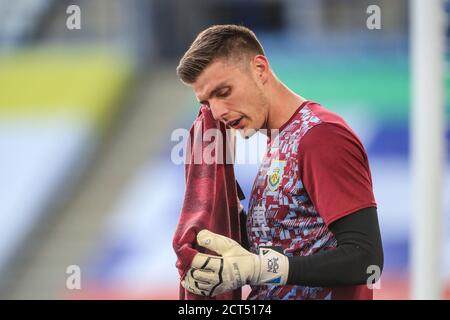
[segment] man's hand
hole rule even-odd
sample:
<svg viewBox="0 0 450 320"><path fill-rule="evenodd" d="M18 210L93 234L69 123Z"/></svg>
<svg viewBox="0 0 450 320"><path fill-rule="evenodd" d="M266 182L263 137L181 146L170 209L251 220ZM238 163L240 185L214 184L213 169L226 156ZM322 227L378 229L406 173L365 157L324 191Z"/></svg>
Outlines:
<svg viewBox="0 0 450 320"><path fill-rule="evenodd" d="M246 284L257 285L285 285L288 276L289 264L287 256L268 248L260 248L259 255L251 253L239 245L236 241L221 235L216 234L204 229L197 234L197 241L199 245L221 255L217 256L198 253L194 258L190 269L181 283L184 288L195 294L207 296L213 296L242 287Z"/></svg>

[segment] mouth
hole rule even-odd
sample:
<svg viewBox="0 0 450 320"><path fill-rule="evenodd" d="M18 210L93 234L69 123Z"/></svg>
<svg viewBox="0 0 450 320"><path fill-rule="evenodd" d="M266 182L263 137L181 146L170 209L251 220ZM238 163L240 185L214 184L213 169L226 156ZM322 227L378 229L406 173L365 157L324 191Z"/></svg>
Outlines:
<svg viewBox="0 0 450 320"><path fill-rule="evenodd" d="M240 125L241 121L243 118L244 117L241 117L237 119L232 121L227 122L227 125L235 129L240 129Z"/></svg>

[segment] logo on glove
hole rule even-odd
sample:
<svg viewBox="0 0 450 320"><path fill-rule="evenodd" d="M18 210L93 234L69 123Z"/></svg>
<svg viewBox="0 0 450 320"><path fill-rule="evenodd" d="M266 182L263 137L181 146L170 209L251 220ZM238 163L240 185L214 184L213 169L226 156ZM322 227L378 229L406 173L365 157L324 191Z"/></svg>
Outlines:
<svg viewBox="0 0 450 320"><path fill-rule="evenodd" d="M278 258L276 257L272 258L267 260L267 272L276 273L278 273L279 266L278 262Z"/></svg>

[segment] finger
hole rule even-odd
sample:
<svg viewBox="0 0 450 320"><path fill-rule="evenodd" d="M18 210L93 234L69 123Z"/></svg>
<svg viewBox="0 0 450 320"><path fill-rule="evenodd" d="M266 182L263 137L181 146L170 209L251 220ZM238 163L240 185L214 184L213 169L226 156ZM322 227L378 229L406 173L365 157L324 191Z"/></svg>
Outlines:
<svg viewBox="0 0 450 320"><path fill-rule="evenodd" d="M197 277L199 273L207 273L202 270L190 270L187 274L185 278L182 283L183 287L190 292L198 295L214 297L214 296L233 290L225 287L224 287L222 283L216 282L211 282L207 284L205 280L197 280L193 277Z"/></svg>
<svg viewBox="0 0 450 320"><path fill-rule="evenodd" d="M221 257L209 255L201 253L198 253L194 258L191 264L191 268L198 269L207 270L218 273L223 267L223 258Z"/></svg>
<svg viewBox="0 0 450 320"><path fill-rule="evenodd" d="M198 290L201 291L205 292L205 294L207 294L211 291L214 286L214 285L204 282L198 281L194 281L193 283L193 287Z"/></svg>
<svg viewBox="0 0 450 320"><path fill-rule="evenodd" d="M214 272L197 269L194 269L191 275L193 279L198 281L205 282L211 284L217 284L221 281L218 274Z"/></svg>
<svg viewBox="0 0 450 320"><path fill-rule="evenodd" d="M197 235L197 243L201 246L222 255L227 251L235 246L240 246L237 242L229 238L212 232L206 229L202 229Z"/></svg>
<svg viewBox="0 0 450 320"><path fill-rule="evenodd" d="M193 287L187 286L186 285L185 289L190 292L197 295L202 296L210 296L208 291L199 290L199 289Z"/></svg>
<svg viewBox="0 0 450 320"><path fill-rule="evenodd" d="M202 279L197 279L195 276L195 271L198 271L198 269L191 268L188 272L186 278L188 278L190 282L195 283L197 288L199 286L196 284L207 285L211 283Z"/></svg>
<svg viewBox="0 0 450 320"><path fill-rule="evenodd" d="M187 275L183 281L181 283L182 286L188 291L194 294L204 296L208 296L210 295L210 291L208 285L206 284L201 283L197 281L194 281L191 277Z"/></svg>

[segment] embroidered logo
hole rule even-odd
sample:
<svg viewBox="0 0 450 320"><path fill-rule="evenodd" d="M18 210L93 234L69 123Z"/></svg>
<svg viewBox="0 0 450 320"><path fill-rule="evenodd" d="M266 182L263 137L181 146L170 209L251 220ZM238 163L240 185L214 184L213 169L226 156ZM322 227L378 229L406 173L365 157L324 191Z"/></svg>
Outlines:
<svg viewBox="0 0 450 320"><path fill-rule="evenodd" d="M271 163L270 167L267 174L268 180L268 185L270 190L275 192L278 188L282 179L285 165L286 165L286 161L282 160L273 160Z"/></svg>

